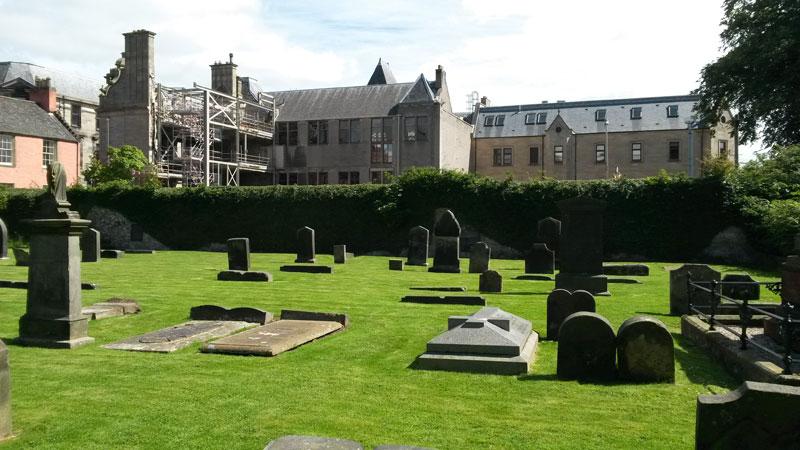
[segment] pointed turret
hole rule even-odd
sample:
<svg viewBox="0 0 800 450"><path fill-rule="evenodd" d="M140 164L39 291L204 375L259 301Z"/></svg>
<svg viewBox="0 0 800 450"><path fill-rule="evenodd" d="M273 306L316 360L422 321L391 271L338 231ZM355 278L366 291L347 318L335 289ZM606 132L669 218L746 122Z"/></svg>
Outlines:
<svg viewBox="0 0 800 450"><path fill-rule="evenodd" d="M396 80L394 76L389 67L388 63L382 61L382 59L379 59L374 71L368 82L368 85L376 85L395 84Z"/></svg>

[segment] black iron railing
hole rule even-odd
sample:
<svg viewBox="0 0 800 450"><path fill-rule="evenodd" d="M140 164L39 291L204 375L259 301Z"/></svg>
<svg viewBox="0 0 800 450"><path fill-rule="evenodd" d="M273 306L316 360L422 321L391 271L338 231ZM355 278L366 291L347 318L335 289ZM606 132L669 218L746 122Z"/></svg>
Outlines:
<svg viewBox="0 0 800 450"><path fill-rule="evenodd" d="M743 351L751 345L782 360L784 374L791 374L793 361L792 353L794 341L793 337L800 322L800 316L796 311L795 305L784 298L781 292L782 282L730 281L726 282L716 281L703 281L693 282L690 272L687 276L687 292L690 311L707 320L711 331L715 330L717 326L739 336L740 347ZM778 328L783 336L783 341L784 352L781 354L768 347L750 339L746 332L754 314L764 315L778 322ZM735 299L722 294L721 290L722 286L742 286L756 284L763 286L772 292L781 296L780 306L773 311L766 310L763 305L751 305L748 299ZM740 326L740 331L730 327L715 319L720 305L734 305L738 311ZM693 300L694 292L704 292L710 295L709 305L694 305Z"/></svg>

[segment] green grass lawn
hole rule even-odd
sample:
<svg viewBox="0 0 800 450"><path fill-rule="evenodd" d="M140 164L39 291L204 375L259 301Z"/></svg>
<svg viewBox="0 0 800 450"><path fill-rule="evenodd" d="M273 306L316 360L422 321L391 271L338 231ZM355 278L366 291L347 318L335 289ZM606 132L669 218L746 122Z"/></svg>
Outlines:
<svg viewBox="0 0 800 450"><path fill-rule="evenodd" d="M279 265L293 262L294 254L252 254L252 269L271 271L273 283L217 282L216 273L228 266L225 253L161 252L154 255L134 255L82 265L82 280L98 283L99 290L82 292L84 306L115 296L137 299L144 311L138 315L90 322L89 333L97 342L74 350L49 350L9 345L12 380L13 425L17 437L0 448L97 449L145 448L260 449L270 440L286 434L306 434L353 439L370 447L387 442L447 449L641 448L693 448L696 395L725 392L739 383L703 353L679 336L679 318L668 316L668 267L675 263L652 263L650 275L640 285L608 284L614 296L597 298L597 311L617 327L633 314L649 314L665 322L674 335L677 371L675 384L585 384L555 379L557 343L541 342L530 374L518 377L415 370L408 368L430 339L445 330L448 316L474 313L479 307L399 303L411 286L439 285L466 286L470 294L477 292L478 274L433 274L420 267L407 267L404 272L389 271L386 257L359 257L335 268L333 276L279 272ZM198 344L169 355L104 350L101 345L185 321L191 305L253 306L278 314L282 308L349 313L351 324L345 331L272 358L201 354ZM546 298L554 283L512 280L522 272L522 261L494 260L490 264L504 276L504 293L486 295L488 303L532 321L535 330L545 334ZM26 290L0 288L0 337L7 342L18 335L18 319L25 311ZM26 280L27 272L9 260L0 262L0 279ZM321 264L333 264L331 255L317 255ZM764 279L774 279L774 274L750 273Z"/></svg>

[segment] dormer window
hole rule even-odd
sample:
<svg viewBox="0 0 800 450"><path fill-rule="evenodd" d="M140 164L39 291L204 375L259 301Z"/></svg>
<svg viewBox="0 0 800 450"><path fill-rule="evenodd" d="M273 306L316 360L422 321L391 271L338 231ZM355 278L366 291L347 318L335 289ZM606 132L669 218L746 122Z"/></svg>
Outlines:
<svg viewBox="0 0 800 450"><path fill-rule="evenodd" d="M493 126L494 124L494 117L496 116L490 115L489 115L485 117L484 126L489 127Z"/></svg>
<svg viewBox="0 0 800 450"><path fill-rule="evenodd" d="M670 118L677 118L678 116L678 105L668 105L667 108L667 117Z"/></svg>
<svg viewBox="0 0 800 450"><path fill-rule="evenodd" d="M503 126L504 124L504 120L505 116L503 115L499 115L495 117L495 121L494 125L497 126Z"/></svg>
<svg viewBox="0 0 800 450"><path fill-rule="evenodd" d="M541 112L543 113L537 113L536 116L536 123L539 124L546 124L547 118L547 113Z"/></svg>
<svg viewBox="0 0 800 450"><path fill-rule="evenodd" d="M630 110L630 116L631 120L640 120L642 117L642 108L640 107L632 107Z"/></svg>
<svg viewBox="0 0 800 450"><path fill-rule="evenodd" d="M525 116L525 124L527 125L536 124L536 118L537 114L535 113L527 113Z"/></svg>
<svg viewBox="0 0 800 450"><path fill-rule="evenodd" d="M595 111L595 120L605 122L606 120L606 109L599 109Z"/></svg>

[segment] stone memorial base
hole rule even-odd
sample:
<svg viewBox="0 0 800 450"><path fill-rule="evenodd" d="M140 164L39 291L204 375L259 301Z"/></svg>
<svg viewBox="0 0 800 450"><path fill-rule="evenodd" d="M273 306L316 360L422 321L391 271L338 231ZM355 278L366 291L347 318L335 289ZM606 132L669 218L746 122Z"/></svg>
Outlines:
<svg viewBox="0 0 800 450"><path fill-rule="evenodd" d="M289 436L284 436L269 442L263 450L364 450L364 447L359 443L354 441L341 439L312 436L291 435Z"/></svg>
<svg viewBox="0 0 800 450"><path fill-rule="evenodd" d="M26 314L21 317L19 323L19 337L14 341L20 345L49 348L64 348L69 349L92 343L95 339L88 336L88 320L84 317L73 319L66 318L52 319L35 318Z"/></svg>
<svg viewBox="0 0 800 450"><path fill-rule="evenodd" d="M243 281L264 282L268 282L272 281L272 276L269 272L255 271L226 270L218 273L217 280L220 281Z"/></svg>
<svg viewBox="0 0 800 450"><path fill-rule="evenodd" d="M401 302L411 303L432 304L448 304L473 305L486 306L486 300L484 297L476 296L406 296L401 299Z"/></svg>
<svg viewBox="0 0 800 450"><path fill-rule="evenodd" d="M642 282L638 280L634 279L624 278L608 278L607 283L614 284L642 284Z"/></svg>
<svg viewBox="0 0 800 450"><path fill-rule="evenodd" d="M515 277L516 280L537 281L553 281L553 277L545 275L532 275L528 274L530 275L522 275Z"/></svg>
<svg viewBox="0 0 800 450"><path fill-rule="evenodd" d="M142 310L134 300L114 299L110 299L110 300L93 304L82 308L82 315L90 320L98 320L111 317L116 317L131 314L137 314Z"/></svg>
<svg viewBox="0 0 800 450"><path fill-rule="evenodd" d="M532 332L522 349L519 355L515 356L468 355L427 353L420 355L416 360L415 368L426 370L438 370L509 375L525 374L529 371L538 345L538 333Z"/></svg>
<svg viewBox="0 0 800 450"><path fill-rule="evenodd" d="M444 287L411 287L408 289L413 290L433 291L448 292L466 292L466 288L464 287L442 286Z"/></svg>
<svg viewBox="0 0 800 450"><path fill-rule="evenodd" d="M128 249L123 252L126 254L155 254L156 252L155 250L149 249Z"/></svg>
<svg viewBox="0 0 800 450"><path fill-rule="evenodd" d="M120 250L101 250L101 258L113 259L117 259L121 258L124 254L124 252Z"/></svg>
<svg viewBox="0 0 800 450"><path fill-rule="evenodd" d="M318 339L342 329L343 325L339 322L310 320L282 320L274 322L208 343L204 344L201 351L207 353L217 353L262 356L274 356Z"/></svg>
<svg viewBox="0 0 800 450"><path fill-rule="evenodd" d="M461 273L461 270L459 266L434 265L428 269L429 272L440 273Z"/></svg>
<svg viewBox="0 0 800 450"><path fill-rule="evenodd" d="M26 281L0 280L0 288L28 289L28 282ZM99 287L94 283L83 282L85 283L81 283L81 290L95 290Z"/></svg>
<svg viewBox="0 0 800 450"><path fill-rule="evenodd" d="M611 296L607 286L608 282L607 276L603 275L577 274L560 272L555 278L555 288L567 290L571 292L577 290L585 290L596 296Z"/></svg>
<svg viewBox="0 0 800 450"><path fill-rule="evenodd" d="M254 323L239 321L191 321L142 335L126 339L115 343L104 345L103 348L117 350L165 353L170 353L186 347L196 342L202 342L226 336L256 326Z"/></svg>
<svg viewBox="0 0 800 450"><path fill-rule="evenodd" d="M603 266L603 274L608 275L631 276L649 276L649 266L642 264L622 264L620 265L613 265Z"/></svg>
<svg viewBox="0 0 800 450"><path fill-rule="evenodd" d="M280 271L285 272L315 273L316 274L332 274L334 269L330 266L314 265L316 266L296 265L285 265L280 267Z"/></svg>

